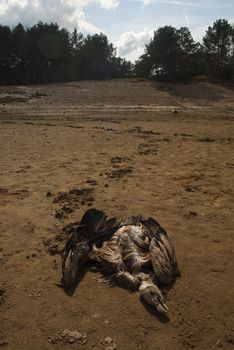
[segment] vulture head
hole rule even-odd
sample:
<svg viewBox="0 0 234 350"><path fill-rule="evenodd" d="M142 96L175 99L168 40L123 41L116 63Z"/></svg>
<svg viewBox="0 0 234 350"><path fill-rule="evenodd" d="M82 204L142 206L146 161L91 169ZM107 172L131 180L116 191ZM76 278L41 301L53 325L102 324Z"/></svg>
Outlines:
<svg viewBox="0 0 234 350"><path fill-rule="evenodd" d="M164 299L162 294L158 287L151 281L149 280L143 280L139 288L139 291L141 296L147 303L151 305L160 313L166 314L169 310L165 303L164 304Z"/></svg>

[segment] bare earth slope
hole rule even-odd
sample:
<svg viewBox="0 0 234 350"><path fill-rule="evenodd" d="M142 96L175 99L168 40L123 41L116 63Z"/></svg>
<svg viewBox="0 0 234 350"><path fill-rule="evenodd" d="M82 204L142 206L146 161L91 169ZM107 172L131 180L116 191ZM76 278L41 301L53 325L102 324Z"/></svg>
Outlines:
<svg viewBox="0 0 234 350"><path fill-rule="evenodd" d="M234 166L234 89L209 83L205 81L174 85L135 80L116 80L38 86L16 87L0 87L0 289L0 344L10 349L116 349L157 349L161 350L188 349L232 349L234 345L234 333L233 214L234 192L233 174ZM167 304L171 308L167 319L160 317L140 301L138 293L132 293L118 287L111 288L98 282L99 273L92 270L87 271L73 296L67 296L59 286L61 275L59 252L67 236L64 227L79 220L86 209L92 206L104 210L110 215L125 216L137 214L155 217L171 236L175 245L182 276L169 292ZM56 333L65 329L86 333L87 341L83 346Z"/></svg>

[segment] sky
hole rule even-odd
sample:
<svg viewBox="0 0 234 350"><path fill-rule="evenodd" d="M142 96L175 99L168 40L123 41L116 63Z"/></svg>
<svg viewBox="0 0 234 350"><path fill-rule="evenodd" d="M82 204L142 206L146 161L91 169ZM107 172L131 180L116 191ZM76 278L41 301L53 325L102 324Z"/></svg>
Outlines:
<svg viewBox="0 0 234 350"><path fill-rule="evenodd" d="M39 21L48 22L57 22L60 26L72 31L75 27L84 34L104 33L117 49L117 55L118 55L134 62L144 51L145 44L149 42L152 37L155 30L164 25L171 25L177 28L187 26L190 30L195 40L201 41L209 25L212 25L214 21L220 18L226 18L232 25L234 22L234 0L0 0L0 24L4 25L15 26L20 22L25 26L30 26L35 24Z"/></svg>

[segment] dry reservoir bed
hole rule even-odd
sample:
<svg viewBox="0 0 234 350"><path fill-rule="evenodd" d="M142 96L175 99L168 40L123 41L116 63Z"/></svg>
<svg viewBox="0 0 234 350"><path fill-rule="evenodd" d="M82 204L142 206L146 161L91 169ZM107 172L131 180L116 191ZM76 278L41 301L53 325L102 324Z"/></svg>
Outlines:
<svg viewBox="0 0 234 350"><path fill-rule="evenodd" d="M234 94L232 89L204 82L187 85L153 84L145 81L128 80L105 82L82 82L69 84L23 87L0 87L0 230L1 234L0 251L0 345L10 349L157 349L161 350L182 349L232 349L234 344L234 315L233 234L234 106ZM74 295L70 298L59 286L61 276L60 255L70 223L78 222L85 210L92 207L104 210L110 215L125 216L138 214L155 217L171 236L175 245L182 276L169 292L167 304L171 308L167 318L159 317L154 311L141 303L138 293L132 293L118 287L111 288L98 282L99 273L92 269L86 272Z"/></svg>

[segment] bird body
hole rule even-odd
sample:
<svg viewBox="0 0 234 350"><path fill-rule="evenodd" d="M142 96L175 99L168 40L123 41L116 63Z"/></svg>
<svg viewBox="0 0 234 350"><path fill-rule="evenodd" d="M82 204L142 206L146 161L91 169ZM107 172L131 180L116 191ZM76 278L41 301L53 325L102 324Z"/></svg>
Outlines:
<svg viewBox="0 0 234 350"><path fill-rule="evenodd" d="M63 281L65 288L72 287L79 272L82 267L88 261L96 262L99 265L105 280L109 283L117 282L132 290L138 290L145 301L150 304L155 306L159 312L167 312L167 308L163 301L163 297L159 288L158 284L170 285L179 274L174 247L165 231L154 219L150 218L146 219L139 216L131 217L126 220L121 222L116 218L108 219L104 213L95 209L90 209L85 213L77 230L69 239L64 250L62 269L63 271Z"/></svg>

